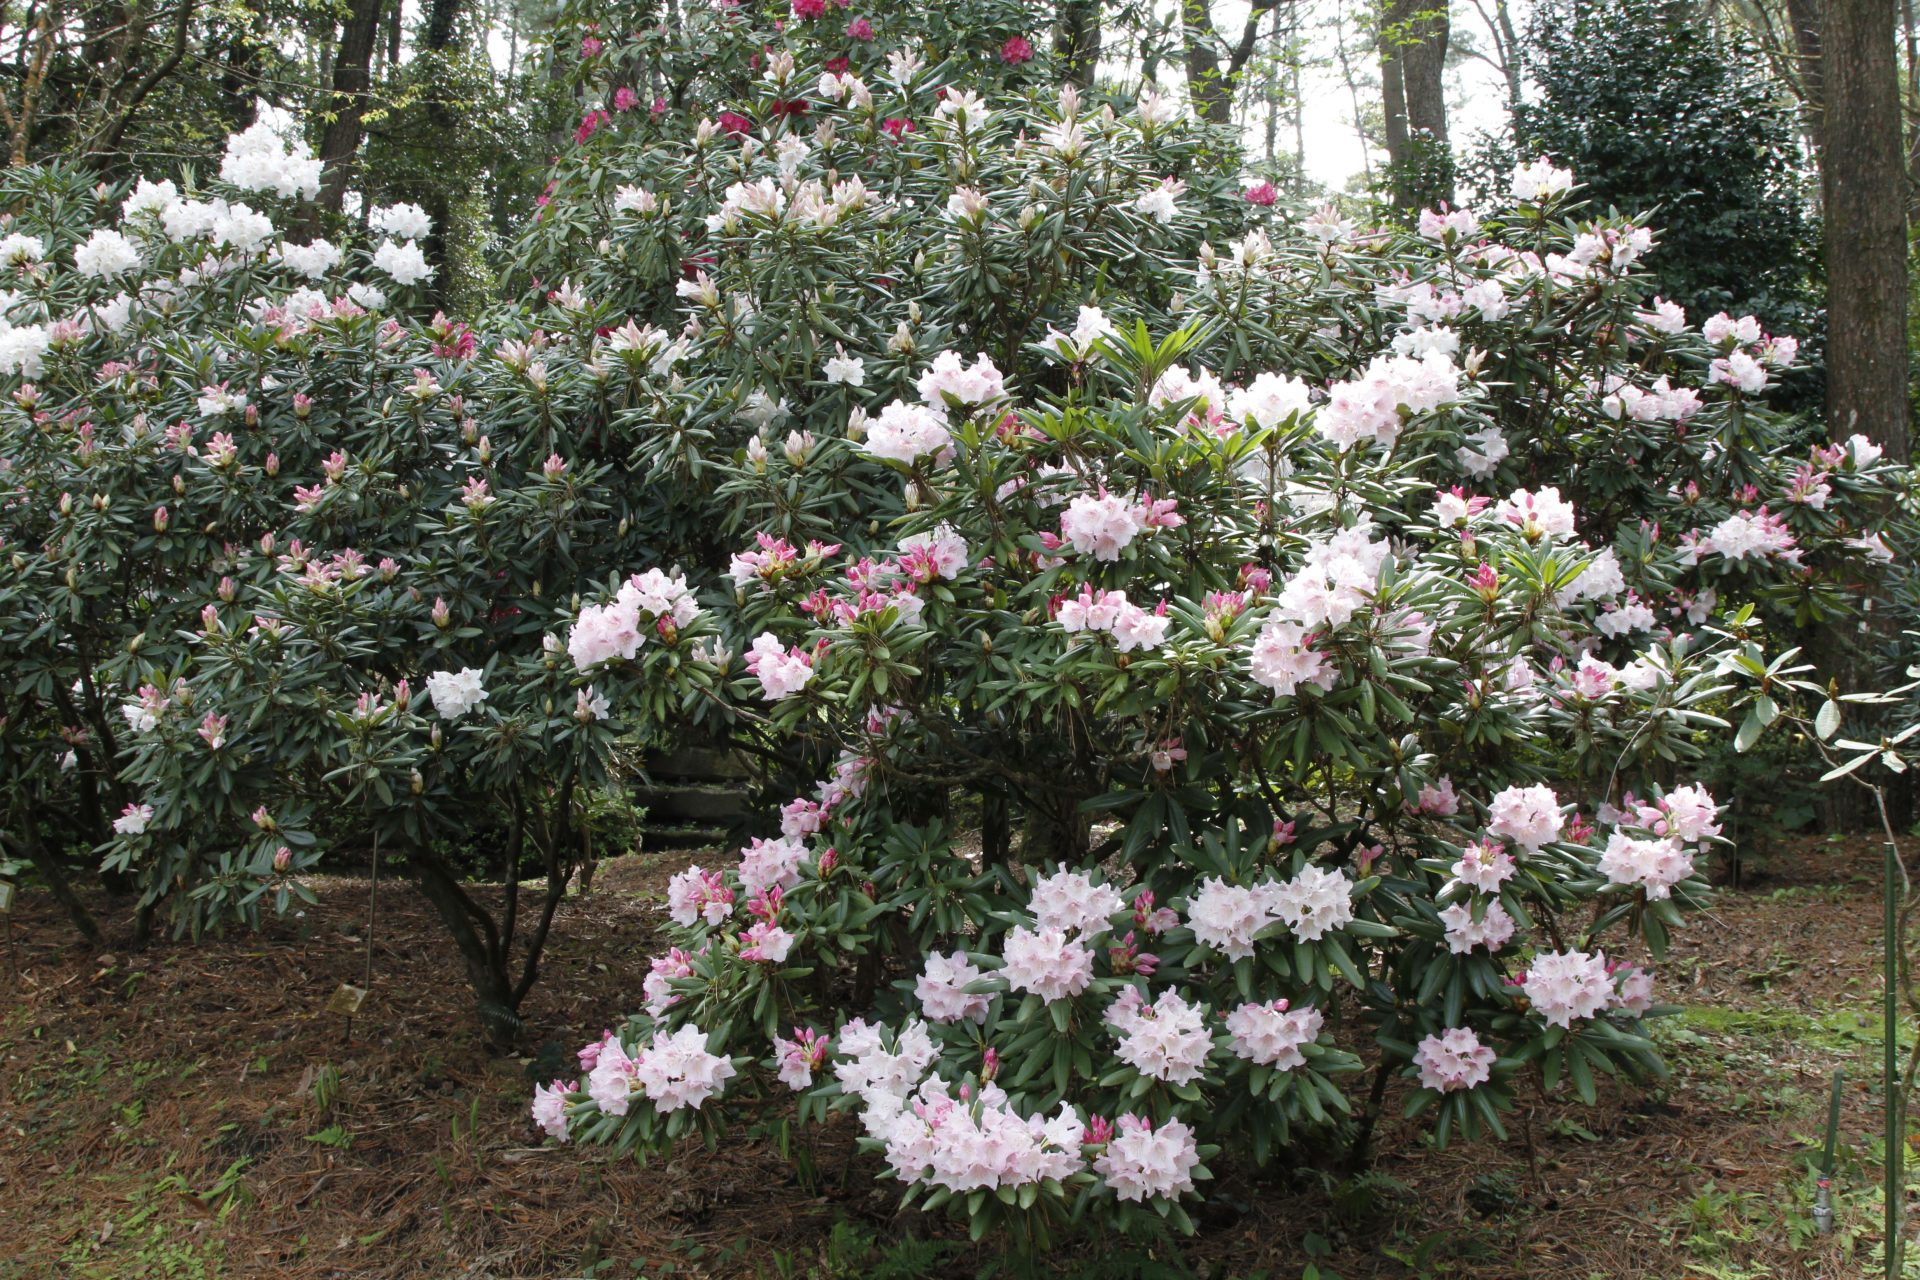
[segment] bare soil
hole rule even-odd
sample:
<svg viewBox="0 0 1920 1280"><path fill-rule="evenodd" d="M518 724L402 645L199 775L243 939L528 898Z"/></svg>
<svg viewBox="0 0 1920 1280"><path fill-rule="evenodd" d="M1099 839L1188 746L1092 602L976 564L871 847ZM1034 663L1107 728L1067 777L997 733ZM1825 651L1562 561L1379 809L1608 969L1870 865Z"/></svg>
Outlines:
<svg viewBox="0 0 1920 1280"><path fill-rule="evenodd" d="M381 885L373 929L374 989L351 1028L325 1006L340 982L359 982L366 959L368 887L363 880L318 881L319 904L254 936L84 949L46 895L23 892L11 917L12 967L0 993L0 1279L256 1276L265 1280L617 1276L976 1276L1006 1263L946 1219L896 1215L894 1184L876 1183L846 1124L815 1135L797 1167L748 1126L713 1151L695 1147L648 1166L540 1143L525 1114L533 1077L554 1074L571 1049L635 1005L666 878L685 858L634 857L603 865L592 896L567 901L527 1015L524 1057L490 1055L474 1022L453 951L424 901L402 880ZM1430 1149L1410 1126L1384 1121L1375 1168L1358 1178L1295 1170L1222 1170L1196 1239L1175 1250L1112 1240L1049 1260L1062 1274L1298 1278L1313 1264L1323 1277L1654 1278L1861 1277L1877 1269L1879 857L1871 841L1809 839L1775 855L1761 881L1727 893L1680 938L1660 970L1666 995L1690 1010L1661 1026L1673 1078L1650 1088L1611 1086L1593 1110L1553 1097L1522 1102L1508 1142ZM1836 1235L1812 1236L1811 1182L1832 1071L1846 1068Z"/></svg>

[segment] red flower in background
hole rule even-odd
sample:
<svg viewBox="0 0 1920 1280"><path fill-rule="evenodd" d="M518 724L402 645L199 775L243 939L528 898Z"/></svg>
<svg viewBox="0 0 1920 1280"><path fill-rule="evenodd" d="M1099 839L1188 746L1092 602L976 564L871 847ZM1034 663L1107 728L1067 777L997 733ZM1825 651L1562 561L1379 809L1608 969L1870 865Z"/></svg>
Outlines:
<svg viewBox="0 0 1920 1280"><path fill-rule="evenodd" d="M1000 60L1009 65L1018 65L1032 59L1034 51L1030 42L1022 36L1016 35L1006 40L1000 51Z"/></svg>

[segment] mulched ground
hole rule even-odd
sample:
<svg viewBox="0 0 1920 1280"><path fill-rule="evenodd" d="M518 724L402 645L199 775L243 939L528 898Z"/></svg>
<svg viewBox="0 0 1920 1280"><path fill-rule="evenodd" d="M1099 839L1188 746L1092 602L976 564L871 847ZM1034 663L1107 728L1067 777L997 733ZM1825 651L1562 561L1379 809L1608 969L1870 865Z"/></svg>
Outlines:
<svg viewBox="0 0 1920 1280"><path fill-rule="evenodd" d="M11 919L16 976L0 997L0 1277L384 1278L977 1275L997 1255L967 1248L949 1220L895 1216L893 1184L875 1184L846 1124L815 1136L801 1172L750 1132L646 1167L537 1143L525 1113L533 1055L573 1047L635 1003L665 878L686 859L629 858L602 866L592 897L567 902L527 1015L526 1060L489 1055L467 1006L455 956L425 902L402 880L382 885L374 930L374 992L351 1030L324 1006L339 982L358 981L365 961L367 884L319 881L320 904L259 934L188 944L76 949L71 930L44 896L24 893ZM1196 1241L1175 1260L1120 1246L1057 1258L1063 1271L1093 1277L1168 1274L1292 1278L1316 1262L1323 1276L1712 1278L1863 1276L1874 1244L1872 1134L1877 1129L1878 853L1871 842L1807 840L1770 860L1765 877L1725 896L1687 931L1661 969L1669 997L1694 1008L1666 1032L1675 1078L1653 1089L1610 1088L1594 1110L1545 1099L1523 1104L1508 1143L1429 1150L1410 1128L1384 1122L1374 1172L1347 1180L1303 1171L1223 1172ZM1818 1143L1829 1076L1846 1066L1841 1234L1807 1240L1808 1160Z"/></svg>

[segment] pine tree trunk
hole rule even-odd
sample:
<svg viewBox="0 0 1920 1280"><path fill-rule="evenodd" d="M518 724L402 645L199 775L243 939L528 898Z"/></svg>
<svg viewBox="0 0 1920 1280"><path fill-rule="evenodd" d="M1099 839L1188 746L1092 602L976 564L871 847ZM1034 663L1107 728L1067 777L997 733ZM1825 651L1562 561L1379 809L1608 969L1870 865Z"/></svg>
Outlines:
<svg viewBox="0 0 1920 1280"><path fill-rule="evenodd" d="M1822 12L1820 73L1824 91L1822 191L1824 196L1828 295L1827 402L1829 431L1834 439L1861 432L1883 447L1890 459L1909 459L1905 177L1895 39L1897 15L1893 0L1826 0Z"/></svg>

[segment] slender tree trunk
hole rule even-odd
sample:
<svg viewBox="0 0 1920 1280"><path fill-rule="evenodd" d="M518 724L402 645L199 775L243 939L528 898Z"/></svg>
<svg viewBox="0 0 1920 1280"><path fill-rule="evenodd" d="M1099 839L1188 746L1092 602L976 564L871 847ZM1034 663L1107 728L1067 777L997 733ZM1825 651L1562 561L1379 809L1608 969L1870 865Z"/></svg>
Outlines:
<svg viewBox="0 0 1920 1280"><path fill-rule="evenodd" d="M1824 197L1828 295L1827 400L1829 431L1835 439L1858 431L1881 445L1892 459L1909 459L1905 174L1895 40L1898 19L1893 0L1824 0L1821 30L1821 72L1825 89L1822 183Z"/></svg>
<svg viewBox="0 0 1920 1280"><path fill-rule="evenodd" d="M376 35L385 0L350 0L349 12L335 56L332 90L325 104L331 116L323 135L318 157L324 166L319 204L328 211L340 212L362 137L362 118L370 85L370 70Z"/></svg>
<svg viewBox="0 0 1920 1280"><path fill-rule="evenodd" d="M1371 160L1374 143L1366 128L1361 106L1358 80L1354 71L1345 29L1346 4L1342 1L1336 9L1336 50L1352 108L1354 129L1361 144L1364 179L1368 188L1373 188L1374 176Z"/></svg>
<svg viewBox="0 0 1920 1280"><path fill-rule="evenodd" d="M1803 125L1817 166L1821 163L1824 144L1822 122L1825 97L1822 69L1821 36L1821 0L1786 0L1787 15L1792 35L1802 100Z"/></svg>
<svg viewBox="0 0 1920 1280"><path fill-rule="evenodd" d="M394 0L389 14L386 36L386 64L390 72L399 66L402 48L402 20L404 5L403 0Z"/></svg>
<svg viewBox="0 0 1920 1280"><path fill-rule="evenodd" d="M1377 41L1381 75L1385 141L1389 164L1396 172L1410 161L1411 148L1406 98L1402 41L1408 16L1415 0L1386 0L1379 11Z"/></svg>

